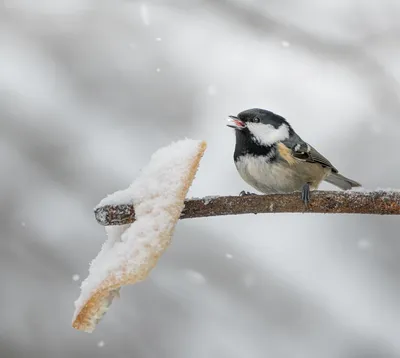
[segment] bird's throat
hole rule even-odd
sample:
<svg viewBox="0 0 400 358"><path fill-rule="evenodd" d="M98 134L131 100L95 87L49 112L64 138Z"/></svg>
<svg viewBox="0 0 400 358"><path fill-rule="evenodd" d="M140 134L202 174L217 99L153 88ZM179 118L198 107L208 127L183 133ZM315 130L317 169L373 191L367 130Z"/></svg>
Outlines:
<svg viewBox="0 0 400 358"><path fill-rule="evenodd" d="M239 157L246 155L260 156L264 156L271 161L276 158L276 146L275 144L267 146L268 145L262 145L253 139L249 131L236 131L236 142L234 156L234 160L237 161Z"/></svg>

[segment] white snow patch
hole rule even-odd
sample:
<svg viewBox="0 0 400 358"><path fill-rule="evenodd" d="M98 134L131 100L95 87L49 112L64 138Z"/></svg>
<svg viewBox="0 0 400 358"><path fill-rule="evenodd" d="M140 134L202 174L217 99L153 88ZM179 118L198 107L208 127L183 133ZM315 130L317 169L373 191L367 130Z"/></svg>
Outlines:
<svg viewBox="0 0 400 358"><path fill-rule="evenodd" d="M349 190L342 192L342 194L347 194L351 195L353 193L351 192L356 192L368 195L372 192L374 192L369 189L367 189L363 187L356 187Z"/></svg>
<svg viewBox="0 0 400 358"><path fill-rule="evenodd" d="M200 273L196 271L188 269L188 270L185 271L185 275L192 283L197 284L205 284L206 282L206 278Z"/></svg>
<svg viewBox="0 0 400 358"><path fill-rule="evenodd" d="M81 277L77 274L75 274L72 276L72 280L74 281L78 281L80 278Z"/></svg>
<svg viewBox="0 0 400 358"><path fill-rule="evenodd" d="M125 189L117 191L103 198L95 208L96 209L100 207L107 206L115 206L125 204L132 204L133 200L129 195L130 192L128 187L128 189ZM129 191L128 193L126 192Z"/></svg>
<svg viewBox="0 0 400 358"><path fill-rule="evenodd" d="M269 207L270 212L273 212L274 210L274 203L271 203Z"/></svg>
<svg viewBox="0 0 400 358"><path fill-rule="evenodd" d="M203 198L200 200L204 200L204 205L208 205L211 201L217 198L216 196L207 196Z"/></svg>
<svg viewBox="0 0 400 358"><path fill-rule="evenodd" d="M146 4L142 4L140 8L140 16L144 25L149 26L150 22L149 17L149 13L148 8Z"/></svg>
<svg viewBox="0 0 400 358"><path fill-rule="evenodd" d="M97 257L90 263L89 276L81 283L81 295L75 302L75 312L73 320L101 283L112 273L118 277L122 275L123 268L134 275L142 264L149 261L154 252L158 250L163 251L162 240L159 232L167 232L174 228L176 215L170 214L173 209L182 211L184 207L184 202L177 204L177 196L182 190L183 183L189 176L190 165L198 155L201 141L185 139L172 144L155 152L152 156L150 162L141 172L140 176L125 190L121 190L101 201L99 205L132 202L135 207L136 221L132 224L117 226L109 226L105 228L108 237Z"/></svg>
<svg viewBox="0 0 400 358"><path fill-rule="evenodd" d="M400 191L400 189L386 188L385 188L378 187L374 190L378 192L399 193Z"/></svg>
<svg viewBox="0 0 400 358"><path fill-rule="evenodd" d="M262 145L270 146L280 141L286 140L289 136L289 128L286 124L282 124L279 128L275 128L275 127L269 124L257 123L250 122L246 124L248 128L255 139L257 141Z"/></svg>

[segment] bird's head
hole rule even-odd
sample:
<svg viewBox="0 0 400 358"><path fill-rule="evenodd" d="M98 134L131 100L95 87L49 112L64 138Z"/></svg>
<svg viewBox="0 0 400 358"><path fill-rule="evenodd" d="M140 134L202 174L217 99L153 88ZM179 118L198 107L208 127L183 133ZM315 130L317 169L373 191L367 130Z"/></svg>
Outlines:
<svg viewBox="0 0 400 358"><path fill-rule="evenodd" d="M255 109L251 109L240 112L237 116L229 116L228 121L229 121L228 126L233 128L241 135L249 136L260 145L270 146L280 141L282 141L288 138L293 134L293 130L287 121L282 117L270 111L256 108Z"/></svg>

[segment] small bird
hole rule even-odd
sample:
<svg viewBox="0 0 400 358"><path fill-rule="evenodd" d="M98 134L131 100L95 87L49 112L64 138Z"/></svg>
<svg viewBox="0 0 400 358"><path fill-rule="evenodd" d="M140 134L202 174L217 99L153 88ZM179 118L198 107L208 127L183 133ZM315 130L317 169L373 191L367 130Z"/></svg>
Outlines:
<svg viewBox="0 0 400 358"><path fill-rule="evenodd" d="M285 193L297 191L301 191L301 198L307 207L310 200L310 190L316 190L321 182L325 181L345 190L362 186L357 182L342 176L338 171L329 161L310 145L299 137L285 118L270 111L262 109L255 108L240 112L237 116L228 116L228 126L235 129L236 143L234 154L234 161L237 169L242 178L251 186L262 193ZM250 194L244 192L240 194Z"/></svg>

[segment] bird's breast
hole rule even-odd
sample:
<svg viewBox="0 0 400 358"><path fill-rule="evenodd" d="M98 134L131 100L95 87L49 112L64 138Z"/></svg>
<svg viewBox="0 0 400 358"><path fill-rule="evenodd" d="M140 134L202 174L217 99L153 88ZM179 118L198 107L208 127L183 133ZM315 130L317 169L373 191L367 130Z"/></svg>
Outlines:
<svg viewBox="0 0 400 358"><path fill-rule="evenodd" d="M312 187L316 188L323 179L328 175L328 171L317 164L298 161L295 163L289 163L283 160L275 160L271 162L265 156L256 156L247 154L236 158L235 163L237 169L242 178L250 185L259 191L265 193L291 192L301 190L304 184L311 183Z"/></svg>

